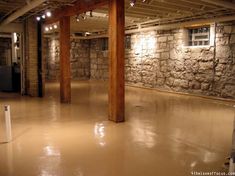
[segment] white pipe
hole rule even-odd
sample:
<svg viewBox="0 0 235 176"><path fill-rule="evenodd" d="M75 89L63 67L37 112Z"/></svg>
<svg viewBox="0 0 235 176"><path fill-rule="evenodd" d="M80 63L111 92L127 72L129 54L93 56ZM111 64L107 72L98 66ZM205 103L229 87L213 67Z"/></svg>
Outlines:
<svg viewBox="0 0 235 176"><path fill-rule="evenodd" d="M179 28L190 26L198 24L206 24L216 22L220 22L231 21L235 20L235 15L231 16L227 16L212 18L196 20L178 23L169 24L156 26L143 28L139 29L128 30L127 29L125 33L128 34L134 33L143 32L154 30L174 29Z"/></svg>
<svg viewBox="0 0 235 176"><path fill-rule="evenodd" d="M223 7L230 9L231 9L235 10L235 3L230 2L222 0L201 0L201 1L209 3L215 5Z"/></svg>
<svg viewBox="0 0 235 176"><path fill-rule="evenodd" d="M233 158L230 158L229 163L229 172L231 173L235 172L235 165L233 161Z"/></svg>
<svg viewBox="0 0 235 176"><path fill-rule="evenodd" d="M4 107L5 115L5 122L6 136L6 142L8 142L12 141L11 122L10 110L10 106L9 105L5 105Z"/></svg>
<svg viewBox="0 0 235 176"><path fill-rule="evenodd" d="M235 20L235 15L231 16L227 16L212 18L197 20L189 21L180 23L175 23L163 25L149 27L137 29L126 30L125 33L126 34L130 34L134 33L150 31L155 30L165 30L174 29L191 26L194 25L207 24L217 22L222 22L231 21ZM70 38L84 39L88 39L103 38L108 37L108 34L105 34L101 35L92 36L84 37L85 36L78 37L80 36L74 37L73 36ZM50 36L45 35L45 37L51 38L50 37ZM57 36L56 36L57 38L59 37ZM55 37L54 35L53 37Z"/></svg>
<svg viewBox="0 0 235 176"><path fill-rule="evenodd" d="M18 10L12 14L7 18L1 22L0 27L2 26L10 23L19 17L23 15L33 9L45 2L47 0L36 0L29 2L27 5Z"/></svg>

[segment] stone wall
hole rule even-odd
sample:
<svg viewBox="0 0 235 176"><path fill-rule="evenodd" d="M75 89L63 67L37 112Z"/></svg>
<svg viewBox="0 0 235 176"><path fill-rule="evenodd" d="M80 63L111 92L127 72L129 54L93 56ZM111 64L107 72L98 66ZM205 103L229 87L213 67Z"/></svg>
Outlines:
<svg viewBox="0 0 235 176"><path fill-rule="evenodd" d="M72 79L89 79L90 77L90 41L88 40L84 40L72 39L71 42L70 58L71 64L71 71ZM60 54L59 41L56 37L56 39L50 38L48 41L47 65L46 78L48 80L59 80L60 76L60 64L59 66Z"/></svg>
<svg viewBox="0 0 235 176"><path fill-rule="evenodd" d="M225 23L217 24L214 31L211 35L212 42L210 46L196 47L190 47L185 45L185 29L180 29L160 31L155 31L133 34L131 37L131 49L126 49L125 60L125 75L126 83L130 85L160 89L169 91L191 93L201 95L206 95L227 98L235 99L235 23ZM89 41L72 41L71 58L72 62L77 63L73 68L73 79L82 75L88 79L103 80L108 80L108 50L102 51L102 39L93 39ZM57 64L51 64L50 70L53 72L53 68L58 71L58 53L56 48L54 53L50 47L50 54L55 54ZM55 74L49 73L48 78L54 78L58 73ZM48 60L54 57L49 56ZM82 61L78 61L79 57ZM51 45L49 40L49 47Z"/></svg>
<svg viewBox="0 0 235 176"><path fill-rule="evenodd" d="M91 41L90 58L90 79L103 80L107 80L108 78L108 50L102 50L102 40L100 39L94 39L92 40Z"/></svg>
<svg viewBox="0 0 235 176"><path fill-rule="evenodd" d="M155 31L133 34L131 38L132 42L132 49L126 50L125 63L125 75L126 83L130 85L160 89L170 91L190 93L201 95L205 95L235 99L235 23L225 23L221 24L217 24L216 29L215 39L215 45L199 47L191 47L185 46L185 29L180 29L165 31ZM100 44L98 39L92 40L91 59L91 78L104 80L108 79L108 64L107 53L99 49Z"/></svg>

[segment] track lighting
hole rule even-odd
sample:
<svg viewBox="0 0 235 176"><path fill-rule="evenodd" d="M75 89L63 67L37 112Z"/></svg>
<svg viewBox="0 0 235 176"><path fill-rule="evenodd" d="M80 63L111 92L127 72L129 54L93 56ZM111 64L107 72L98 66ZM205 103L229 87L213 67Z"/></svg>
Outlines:
<svg viewBox="0 0 235 176"><path fill-rule="evenodd" d="M76 21L79 22L80 20L79 15L76 16Z"/></svg>
<svg viewBox="0 0 235 176"><path fill-rule="evenodd" d="M56 23L48 26L47 25L44 29L46 33L47 32L58 29L58 25Z"/></svg>
<svg viewBox="0 0 235 176"><path fill-rule="evenodd" d="M47 10L47 12L46 10L44 14L41 14L41 16L37 16L36 19L38 21L43 20L52 16L52 15L51 11Z"/></svg>
<svg viewBox="0 0 235 176"><path fill-rule="evenodd" d="M130 0L130 6L133 7L135 6L136 2L136 0ZM143 3L147 2L147 0L142 0Z"/></svg>
<svg viewBox="0 0 235 176"><path fill-rule="evenodd" d="M86 12L81 16L84 21L86 18Z"/></svg>
<svg viewBox="0 0 235 176"><path fill-rule="evenodd" d="M83 14L79 14L76 16L76 20L78 23L81 19L84 20L87 18L87 13L85 12ZM93 12L91 9L89 16L92 17L93 17Z"/></svg>

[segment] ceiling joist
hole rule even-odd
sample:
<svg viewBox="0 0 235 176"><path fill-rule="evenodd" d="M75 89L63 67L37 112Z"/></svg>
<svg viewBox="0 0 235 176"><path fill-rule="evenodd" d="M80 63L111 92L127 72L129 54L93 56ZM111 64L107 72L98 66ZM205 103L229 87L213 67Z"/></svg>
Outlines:
<svg viewBox="0 0 235 176"><path fill-rule="evenodd" d="M108 4L109 1L107 0L99 0L91 1L83 0L79 0L75 2L73 6L69 6L58 9L53 12L53 17L50 19L46 20L45 24L50 24L59 21L61 17L68 16L72 16L87 12L88 11L93 10L97 8L101 7Z"/></svg>
<svg viewBox="0 0 235 176"><path fill-rule="evenodd" d="M2 26L10 23L17 19L19 17L23 15L33 9L37 7L46 1L47 0L33 0L35 1L31 1L26 5L15 12L8 17L4 20L1 22L0 26Z"/></svg>

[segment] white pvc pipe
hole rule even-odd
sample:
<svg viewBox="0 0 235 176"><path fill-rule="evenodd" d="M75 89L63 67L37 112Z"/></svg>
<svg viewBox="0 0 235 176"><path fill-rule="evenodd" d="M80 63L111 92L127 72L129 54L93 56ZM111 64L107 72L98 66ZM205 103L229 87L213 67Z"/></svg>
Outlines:
<svg viewBox="0 0 235 176"><path fill-rule="evenodd" d="M10 110L10 106L9 105L5 105L4 107L5 115L5 123L6 137L6 142L8 142L12 141L11 122Z"/></svg>
<svg viewBox="0 0 235 176"><path fill-rule="evenodd" d="M229 164L230 162L229 167L229 172L232 173L235 171L234 165L235 165L233 162L233 158L230 158L230 160Z"/></svg>
<svg viewBox="0 0 235 176"><path fill-rule="evenodd" d="M231 9L235 10L235 4L232 2L230 2L222 0L201 0L201 1L209 3L215 5L223 7L230 9Z"/></svg>

